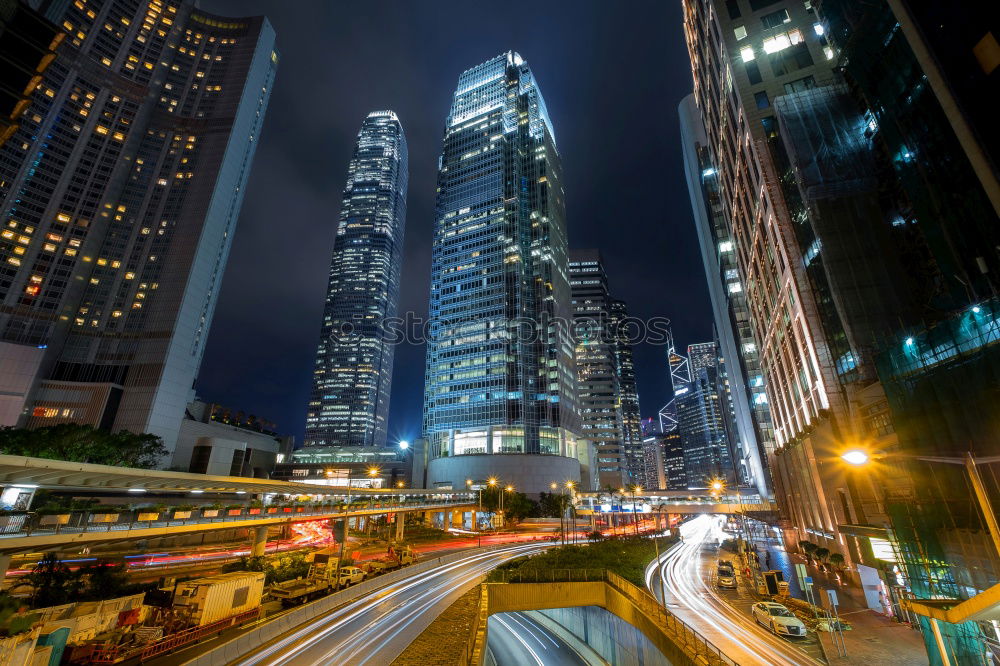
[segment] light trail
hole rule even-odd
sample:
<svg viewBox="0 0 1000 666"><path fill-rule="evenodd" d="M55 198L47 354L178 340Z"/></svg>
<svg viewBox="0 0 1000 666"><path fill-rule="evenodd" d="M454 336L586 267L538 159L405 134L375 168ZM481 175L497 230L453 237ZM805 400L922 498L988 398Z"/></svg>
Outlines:
<svg viewBox="0 0 1000 666"><path fill-rule="evenodd" d="M506 629L510 635L517 640L534 659L538 666L544 666L544 662L539 656L518 633L515 629L513 629L501 616L494 616L494 619Z"/></svg>
<svg viewBox="0 0 1000 666"><path fill-rule="evenodd" d="M661 588L657 574L663 578L667 594L668 609L697 630L725 654L739 663L767 664L777 666L822 666L822 664L794 646L762 629L748 616L736 610L718 596L707 582L702 572L702 549L705 544L726 536L721 530L719 518L702 515L680 526L683 541L661 555L657 565L647 571L646 585L656 598L661 599Z"/></svg>
<svg viewBox="0 0 1000 666"><path fill-rule="evenodd" d="M447 565L419 574L351 603L313 620L272 643L236 662L242 666L257 664L362 664L374 659L385 659L373 646L384 647L408 628L413 629L412 621L436 604L455 594L503 560L541 550L546 546L535 544L470 555ZM353 660L364 649L368 653L358 660ZM335 636L340 630L349 632L345 637Z"/></svg>

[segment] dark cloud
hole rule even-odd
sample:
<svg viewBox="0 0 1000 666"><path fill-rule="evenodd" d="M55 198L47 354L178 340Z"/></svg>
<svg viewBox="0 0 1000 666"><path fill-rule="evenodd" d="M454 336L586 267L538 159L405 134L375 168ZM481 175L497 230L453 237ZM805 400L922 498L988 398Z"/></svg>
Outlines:
<svg viewBox="0 0 1000 666"><path fill-rule="evenodd" d="M406 248L400 309L426 314L436 169L444 120L459 72L510 48L529 61L546 99L564 164L571 246L601 248L615 295L626 300L633 316L670 316L679 346L711 337L711 318L683 174L678 135L677 104L692 86L683 38L680 2L435 3L429 2L265 2L257 0L205 0L202 9L227 16L265 14L276 28L281 61L197 387L201 397L244 409L277 422L281 430L301 437L340 197L348 161L361 120L370 110L388 108L398 112L409 142L410 162ZM414 437L420 431L424 349L402 346L397 349L389 436ZM639 346L635 355L643 414L652 414L670 395L664 348Z"/></svg>

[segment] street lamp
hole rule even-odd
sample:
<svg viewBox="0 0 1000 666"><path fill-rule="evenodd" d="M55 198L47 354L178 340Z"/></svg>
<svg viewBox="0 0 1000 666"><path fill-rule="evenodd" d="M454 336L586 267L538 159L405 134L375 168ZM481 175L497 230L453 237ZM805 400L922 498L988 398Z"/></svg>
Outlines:
<svg viewBox="0 0 1000 666"><path fill-rule="evenodd" d="M479 523L482 512L482 488L481 485L478 489L478 512L476 515L475 527L477 534L479 547L481 547L481 542L482 534ZM473 486L473 479L467 479L466 484L468 489L471 490Z"/></svg>
<svg viewBox="0 0 1000 666"><path fill-rule="evenodd" d="M565 485L570 492L570 503L567 507L567 525L571 516L573 519L572 526L570 529L570 538L571 542L575 543L576 522L575 517L575 508L572 503L572 494L575 488L573 481L567 481Z"/></svg>

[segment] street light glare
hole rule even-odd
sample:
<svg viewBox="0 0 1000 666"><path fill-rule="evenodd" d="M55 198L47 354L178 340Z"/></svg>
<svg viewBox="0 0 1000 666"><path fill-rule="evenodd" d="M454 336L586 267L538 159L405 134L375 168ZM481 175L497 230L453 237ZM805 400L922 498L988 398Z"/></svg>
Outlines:
<svg viewBox="0 0 1000 666"><path fill-rule="evenodd" d="M870 457L866 452L859 450L850 450L840 456L842 460L852 465L863 465L869 462Z"/></svg>
<svg viewBox="0 0 1000 666"><path fill-rule="evenodd" d="M403 450L409 449L410 445L410 444L407 440L403 440L399 442L399 448Z"/></svg>
<svg viewBox="0 0 1000 666"><path fill-rule="evenodd" d="M494 477L490 477L488 480L488 485L493 486L497 485L497 479Z"/></svg>

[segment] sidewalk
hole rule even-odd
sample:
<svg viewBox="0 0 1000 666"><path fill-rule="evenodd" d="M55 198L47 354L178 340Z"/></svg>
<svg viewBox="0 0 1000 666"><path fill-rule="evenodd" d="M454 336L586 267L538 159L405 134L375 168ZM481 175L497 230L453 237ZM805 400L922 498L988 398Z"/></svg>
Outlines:
<svg viewBox="0 0 1000 666"><path fill-rule="evenodd" d="M921 665L929 663L922 635L907 624L897 622L867 607L863 591L827 572L823 572L815 565L807 566L810 575L813 579L817 605L822 605L820 589L836 589L840 603L839 610L841 617L853 626L852 630L843 632L847 657L837 657L830 633L821 632L820 637L833 665L838 666L894 666L898 664ZM765 551L771 555L769 568L763 545L758 546L762 570L779 569L789 583L791 596L805 600L805 594L800 590L794 568L796 563L807 563L803 556L786 552L779 546L769 542Z"/></svg>

